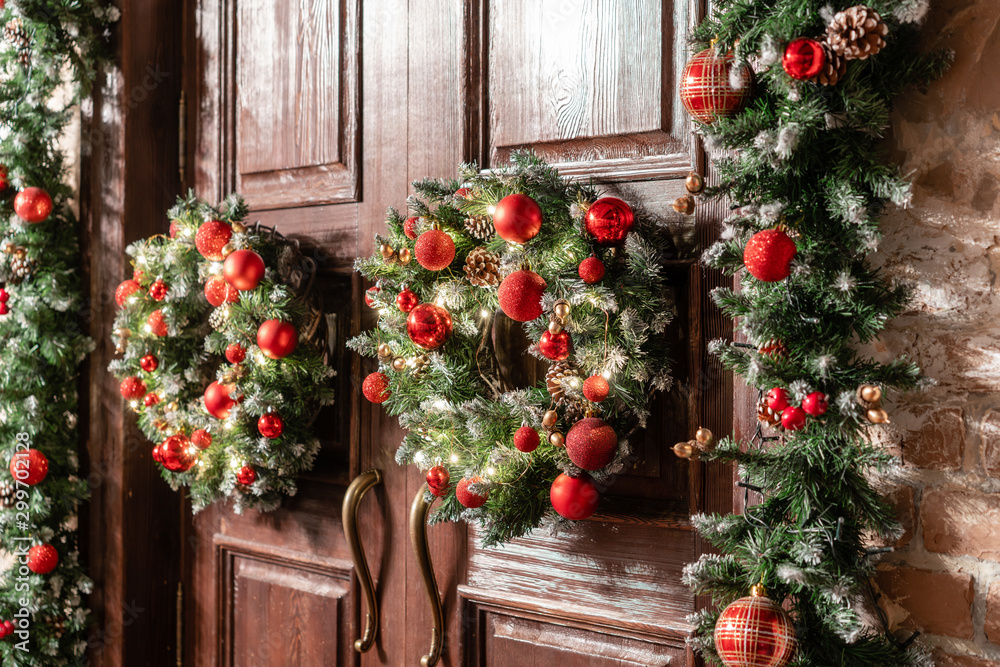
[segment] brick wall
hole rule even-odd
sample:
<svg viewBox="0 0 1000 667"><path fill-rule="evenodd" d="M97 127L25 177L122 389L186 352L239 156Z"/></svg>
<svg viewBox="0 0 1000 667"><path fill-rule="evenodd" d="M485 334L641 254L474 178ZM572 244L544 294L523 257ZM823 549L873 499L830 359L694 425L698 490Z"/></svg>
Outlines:
<svg viewBox="0 0 1000 667"><path fill-rule="evenodd" d="M901 483L890 491L906 530L895 552L881 559L878 583L884 595L881 603L895 628L921 630L922 640L934 648L937 665L961 667L1000 665L1000 283L1000 3L995 0L932 0L924 31L927 45L953 48L957 62L945 79L907 95L898 105L890 145L915 183L913 207L889 213L879 259L890 274L916 284L918 299L910 313L895 321L874 352L882 359L900 351L916 361L937 384L922 393L897 398L889 407L894 423L885 443L900 450L906 465Z"/></svg>

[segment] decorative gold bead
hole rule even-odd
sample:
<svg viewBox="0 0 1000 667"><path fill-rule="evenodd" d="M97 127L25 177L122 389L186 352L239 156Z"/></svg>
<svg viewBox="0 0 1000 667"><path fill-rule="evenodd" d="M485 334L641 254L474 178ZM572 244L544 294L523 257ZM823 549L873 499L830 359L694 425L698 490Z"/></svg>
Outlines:
<svg viewBox="0 0 1000 667"><path fill-rule="evenodd" d="M403 264L408 264L412 259L412 253L408 248L404 248L399 251L398 257L400 262Z"/></svg>
<svg viewBox="0 0 1000 667"><path fill-rule="evenodd" d="M689 215L693 214L695 207L695 203L694 198L689 195L685 195L676 199L671 206L675 211L684 215Z"/></svg>
<svg viewBox="0 0 1000 667"><path fill-rule="evenodd" d="M154 427L158 430L162 432L167 430L168 426L167 422L164 420L155 420L154 423Z"/></svg>
<svg viewBox="0 0 1000 667"><path fill-rule="evenodd" d="M386 343L383 343L378 346L377 353L380 358L388 358L393 356L392 348Z"/></svg>
<svg viewBox="0 0 1000 667"><path fill-rule="evenodd" d="M394 249L390 245L386 244L382 244L380 247L380 252L383 258L387 260L392 257L395 253Z"/></svg>
<svg viewBox="0 0 1000 667"><path fill-rule="evenodd" d="M16 246L11 240L5 240L0 245L0 249L3 253L8 254L13 254Z"/></svg>
<svg viewBox="0 0 1000 667"><path fill-rule="evenodd" d="M562 323L557 320L552 320L549 325L548 330L551 334L557 334L563 331L563 327Z"/></svg>
<svg viewBox="0 0 1000 667"><path fill-rule="evenodd" d="M704 178L699 174L695 172L691 172L687 177L685 181L685 187L688 193L695 195L699 194L704 190L705 186Z"/></svg>
<svg viewBox="0 0 1000 667"><path fill-rule="evenodd" d="M767 597L767 589L763 584L759 583L754 585L751 589L751 596L756 597Z"/></svg>
<svg viewBox="0 0 1000 667"><path fill-rule="evenodd" d="M392 363L392 367L395 371L399 372L403 371L406 367L406 360L403 356L398 356L393 359Z"/></svg>
<svg viewBox="0 0 1000 667"><path fill-rule="evenodd" d="M881 408L872 408L867 411L866 416L869 422L876 424L880 424L891 423L887 412Z"/></svg>
<svg viewBox="0 0 1000 667"><path fill-rule="evenodd" d="M695 439L699 444L706 445L710 444L714 439L712 432L708 429L701 426L696 432Z"/></svg>
<svg viewBox="0 0 1000 667"><path fill-rule="evenodd" d="M221 253L223 257L227 257L234 252L236 249L235 245L231 243L226 243L221 249Z"/></svg>
<svg viewBox="0 0 1000 667"><path fill-rule="evenodd" d="M14 251L14 257L18 259L24 259L26 256L26 252L25 248L21 247L17 247Z"/></svg>
<svg viewBox="0 0 1000 667"><path fill-rule="evenodd" d="M165 407L165 412L176 412L180 407L178 401L170 401Z"/></svg>
<svg viewBox="0 0 1000 667"><path fill-rule="evenodd" d="M563 434L559 432L554 432L549 435L549 441L553 446L558 447L563 447L565 443L565 439Z"/></svg>
<svg viewBox="0 0 1000 667"><path fill-rule="evenodd" d="M233 232L238 234L246 232L246 227L243 223L239 222L232 222L231 227Z"/></svg>
<svg viewBox="0 0 1000 667"><path fill-rule="evenodd" d="M566 318L570 313L570 304L566 300L560 299L554 304L554 308L553 310L555 315L560 318Z"/></svg>
<svg viewBox="0 0 1000 667"><path fill-rule="evenodd" d="M542 421L543 426L547 428L551 428L557 423L558 419L558 413L554 410L548 410L544 415Z"/></svg>
<svg viewBox="0 0 1000 667"><path fill-rule="evenodd" d="M858 390L858 396L864 401L868 403L876 403L880 401L882 397L882 391L878 386L871 384L862 384Z"/></svg>
<svg viewBox="0 0 1000 667"><path fill-rule="evenodd" d="M673 450L676 455L681 458L690 459L694 455L695 449L689 442L680 442L673 445Z"/></svg>

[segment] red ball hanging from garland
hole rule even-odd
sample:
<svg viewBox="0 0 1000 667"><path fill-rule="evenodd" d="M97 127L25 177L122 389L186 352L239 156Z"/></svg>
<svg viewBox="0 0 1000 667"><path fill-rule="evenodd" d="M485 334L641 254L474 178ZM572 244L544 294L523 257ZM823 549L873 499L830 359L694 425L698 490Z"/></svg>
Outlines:
<svg viewBox="0 0 1000 667"><path fill-rule="evenodd" d="M738 599L725 608L717 619L713 636L717 653L727 667L784 667L790 663L796 653L797 641L794 626L790 617L779 605L767 597L762 586L755 586L751 596Z"/></svg>
<svg viewBox="0 0 1000 667"><path fill-rule="evenodd" d="M628 234L634 226L634 215L629 205L621 199L610 197L604 197L591 204L587 211L585 218L585 229L600 245L605 247L620 246L625 242Z"/></svg>
<svg viewBox="0 0 1000 667"><path fill-rule="evenodd" d="M141 289L139 283L134 280L129 279L122 282L117 288L115 294L115 300L119 307L124 307L127 298L134 293Z"/></svg>
<svg viewBox="0 0 1000 667"><path fill-rule="evenodd" d="M140 360L140 366L143 371L151 373L155 371L158 368L159 362L158 358L153 354L145 354Z"/></svg>
<svg viewBox="0 0 1000 667"><path fill-rule="evenodd" d="M455 244L452 238L446 233L438 229L431 229L420 235L415 245L414 253L418 263L426 269L433 271L439 271L449 266L455 257Z"/></svg>
<svg viewBox="0 0 1000 667"><path fill-rule="evenodd" d="M151 455L155 463L162 464L161 446L157 443L152 449Z"/></svg>
<svg viewBox="0 0 1000 667"><path fill-rule="evenodd" d="M606 378L599 374L591 376L584 382L583 389L584 397L588 400L597 403L602 402L609 396L610 387Z"/></svg>
<svg viewBox="0 0 1000 667"><path fill-rule="evenodd" d="M582 469L592 471L606 467L614 458L618 447L618 438L613 428L606 422L598 418L588 417L576 423L567 434L565 444L567 453L571 461Z"/></svg>
<svg viewBox="0 0 1000 667"><path fill-rule="evenodd" d="M437 497L447 497L450 486L450 475L447 469L440 465L436 465L429 469L426 475L426 479L430 492Z"/></svg>
<svg viewBox="0 0 1000 667"><path fill-rule="evenodd" d="M452 317L447 310L432 303L423 303L412 309L407 318L406 323L408 336L415 345L427 350L437 349L449 339L453 329Z"/></svg>
<svg viewBox="0 0 1000 667"><path fill-rule="evenodd" d="M277 413L269 412L261 416L258 421L258 430L263 436L269 439L276 439L282 435L284 427L283 419Z"/></svg>
<svg viewBox="0 0 1000 667"><path fill-rule="evenodd" d="M212 220L204 223L198 228L195 238L195 244L198 251L207 259L213 261L221 261L225 258L222 252L223 247L229 242L232 236L231 226L221 221Z"/></svg>
<svg viewBox="0 0 1000 667"><path fill-rule="evenodd" d="M801 406L804 412L809 415L815 417L819 417L826 413L828 406L828 398L823 392L812 392L803 399Z"/></svg>
<svg viewBox="0 0 1000 667"><path fill-rule="evenodd" d="M565 518L572 520L582 520L591 516L597 509L600 499L600 493L596 485L588 475L584 474L579 477L572 477L562 472L553 482L550 488L550 502L555 511Z"/></svg>
<svg viewBox="0 0 1000 667"><path fill-rule="evenodd" d="M28 486L33 486L44 480L47 475L49 464L48 460L44 453L36 449L29 449L25 450L19 450L12 456L9 466L9 470L13 479Z"/></svg>
<svg viewBox="0 0 1000 667"><path fill-rule="evenodd" d="M260 255L252 250L244 249L232 252L225 259L223 270L223 275L226 281L237 290L246 291L255 289L259 284L265 273L265 264Z"/></svg>
<svg viewBox="0 0 1000 667"><path fill-rule="evenodd" d="M225 303L234 303L238 301L239 297L238 291L226 282L225 278L221 275L216 275L209 277L205 284L204 291L207 301L214 307L222 306Z"/></svg>
<svg viewBox="0 0 1000 667"><path fill-rule="evenodd" d="M263 353L271 359L280 359L286 357L294 351L298 342L298 332L292 324L278 320L268 320L261 324L257 333L257 343Z"/></svg>
<svg viewBox="0 0 1000 667"><path fill-rule="evenodd" d="M373 286L367 289L364 296L365 303L368 307L373 308L377 307L374 301L374 297L382 290L377 286Z"/></svg>
<svg viewBox="0 0 1000 667"><path fill-rule="evenodd" d="M785 49L782 59L782 67L787 74L796 80L806 80L817 76L826 64L826 55L822 45L818 41L808 38L799 38L790 42Z"/></svg>
<svg viewBox="0 0 1000 667"><path fill-rule="evenodd" d="M522 452L529 453L537 449L540 443L540 437L537 431L531 427L526 425L521 427L515 432L513 440L516 449Z"/></svg>
<svg viewBox="0 0 1000 667"><path fill-rule="evenodd" d="M375 372L368 375L363 382L362 389L363 394L371 403L380 404L388 400L392 393L389 389L389 378L384 374L380 372Z"/></svg>
<svg viewBox="0 0 1000 667"><path fill-rule="evenodd" d="M801 407L793 406L789 406L782 411L781 416L781 423L784 428L791 431L797 431L803 429L806 424L806 413Z"/></svg>
<svg viewBox="0 0 1000 667"><path fill-rule="evenodd" d="M180 221L175 219L170 222L168 230L169 237L172 239L176 238L180 230Z"/></svg>
<svg viewBox="0 0 1000 667"><path fill-rule="evenodd" d="M166 469L175 472L187 472L197 461L197 454L192 449L190 441L182 435L173 435L164 440L160 446L160 456L162 464Z"/></svg>
<svg viewBox="0 0 1000 667"><path fill-rule="evenodd" d="M541 299L547 284L538 274L528 270L519 270L508 275L501 284L498 290L498 297L501 308L506 315L512 319L521 322L531 321L539 317L542 313Z"/></svg>
<svg viewBox="0 0 1000 667"><path fill-rule="evenodd" d="M130 400L135 400L141 398L147 393L147 389L146 385L140 377L132 376L122 380L120 384L120 392L123 398Z"/></svg>
<svg viewBox="0 0 1000 667"><path fill-rule="evenodd" d="M9 187L8 170L6 165L0 164L0 192L4 191ZM3 10L3 6L4 5L0 4L0 10ZM0 0L0 3L4 1Z"/></svg>
<svg viewBox="0 0 1000 667"><path fill-rule="evenodd" d="M418 238L417 225L419 218L416 216L412 216L405 219L403 226L404 234L409 238L415 240Z"/></svg>
<svg viewBox="0 0 1000 667"><path fill-rule="evenodd" d="M568 359L572 350L572 340L569 333L564 330L554 334L547 330L542 335L538 344L538 348L542 355L551 360L556 361L560 361Z"/></svg>
<svg viewBox="0 0 1000 667"><path fill-rule="evenodd" d="M581 279L588 284L595 284L599 282L604 278L606 271L605 266L601 260L593 256L583 260L579 266L578 273Z"/></svg>
<svg viewBox="0 0 1000 667"><path fill-rule="evenodd" d="M419 297L410 289L406 288L397 295L396 304L400 311L408 313L412 311L419 303Z"/></svg>
<svg viewBox="0 0 1000 667"><path fill-rule="evenodd" d="M230 385L224 385L214 380L205 390L203 398L206 409L211 415L219 419L224 419L228 417L232 408L236 402L231 396L234 387Z"/></svg>
<svg viewBox="0 0 1000 667"><path fill-rule="evenodd" d="M687 63L681 77L680 92L681 101L691 117L702 123L711 124L722 118L730 117L738 113L744 106L751 96L753 87L753 72L747 65L741 65L739 72L731 73L734 59L731 54L721 56L717 55L714 48L708 48L698 53ZM735 88L731 85L734 78L740 85Z"/></svg>
<svg viewBox="0 0 1000 667"><path fill-rule="evenodd" d="M31 547L28 552L28 558L27 567L34 573L43 575L51 572L57 567L59 560L59 556L56 548L49 544L44 544Z"/></svg>
<svg viewBox="0 0 1000 667"><path fill-rule="evenodd" d="M192 432L190 439L191 443L200 450L205 450L212 444L212 437L210 433L204 429L197 429Z"/></svg>
<svg viewBox="0 0 1000 667"><path fill-rule="evenodd" d="M145 282L145 272L138 268L134 268L132 280L133 280L141 285Z"/></svg>
<svg viewBox="0 0 1000 667"><path fill-rule="evenodd" d="M150 333L160 337L166 336L168 332L167 326L164 320L164 316L162 311L158 309L149 315L146 325L148 328Z"/></svg>
<svg viewBox="0 0 1000 667"><path fill-rule="evenodd" d="M156 301L160 301L164 300L168 292L168 286L162 279L158 279L149 287L149 295Z"/></svg>
<svg viewBox="0 0 1000 667"><path fill-rule="evenodd" d="M512 243L524 243L536 236L539 232L543 221L542 211L534 199L524 194L513 194L505 197L499 201L495 207L493 218L493 223L497 233L502 239Z"/></svg>
<svg viewBox="0 0 1000 667"><path fill-rule="evenodd" d="M472 478L464 478L456 485L456 497L461 504L467 508L474 509L480 507L485 504L488 499L488 493L481 495L472 492L469 489L470 484L483 484L483 479L477 476Z"/></svg>
<svg viewBox="0 0 1000 667"><path fill-rule="evenodd" d="M53 209L53 202L49 194L43 189L36 187L27 187L20 191L14 198L14 211L23 220L29 223L35 224L43 222L48 218Z"/></svg>
<svg viewBox="0 0 1000 667"><path fill-rule="evenodd" d="M238 483L245 486L250 486L256 481L256 472L254 468L250 466L243 466L237 474L236 477Z"/></svg>
<svg viewBox="0 0 1000 667"><path fill-rule="evenodd" d="M225 350L225 356L228 362L235 364L241 363L246 358L246 351L244 347L238 343L230 343Z"/></svg>
<svg viewBox="0 0 1000 667"><path fill-rule="evenodd" d="M144 404L146 407L150 407L159 403L160 400L158 395L155 393L150 393L145 396L144 400Z"/></svg>
<svg viewBox="0 0 1000 667"><path fill-rule="evenodd" d="M6 302L0 302L0 315L7 315L10 311L9 307L7 306Z"/></svg>
<svg viewBox="0 0 1000 667"><path fill-rule="evenodd" d="M791 263L797 252L796 244L784 231L777 229L769 229L758 232L752 236L745 247L744 256L744 264L751 275L764 282L775 282L783 280L791 274Z"/></svg>

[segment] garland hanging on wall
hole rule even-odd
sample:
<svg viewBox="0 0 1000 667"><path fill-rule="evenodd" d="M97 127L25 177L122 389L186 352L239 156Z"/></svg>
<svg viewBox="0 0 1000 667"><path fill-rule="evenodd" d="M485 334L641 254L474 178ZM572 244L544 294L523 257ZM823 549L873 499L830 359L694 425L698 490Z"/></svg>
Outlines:
<svg viewBox="0 0 1000 667"><path fill-rule="evenodd" d="M4 466L0 479L0 542L13 562L0 576L0 661L5 665L76 665L85 660L87 611L82 600L92 587L78 559L77 506L89 496L86 482L78 477L78 367L93 345L81 330L83 302L80 286L79 225L69 204L75 192L64 181L66 162L58 146L77 103L88 93L98 65L109 58L109 23L118 11L102 2L57 2L50 0L22 0L0 5L3 42L0 51L0 326L0 445Z"/></svg>
<svg viewBox="0 0 1000 667"><path fill-rule="evenodd" d="M167 213L171 220L169 236L156 236L133 243L126 251L133 257L134 277L119 284L115 297L120 307L112 337L123 357L109 364L120 381L120 393L138 415L139 428L154 444L153 457L171 488L189 487L195 513L216 500L231 499L238 514L247 508L265 511L277 507L283 495L295 495L297 475L311 469L320 443L309 427L317 409L334 401L330 378L336 374L325 364L322 319L312 288L316 273L316 263L299 253L297 244L260 225L244 225L248 210L241 197L233 195L216 208L190 194Z"/></svg>
<svg viewBox="0 0 1000 667"><path fill-rule="evenodd" d="M377 328L350 341L351 349L379 360L379 369L364 380L363 391L368 400L383 404L409 430L395 456L399 464L414 464L426 472L430 492L444 499L433 521L466 519L479 525L484 546L502 543L525 534L544 521L583 520L597 510L601 486L625 468L632 434L645 425L651 393L671 386L664 332L674 310L667 302L661 263L665 240L652 221L636 216L624 200L599 196L592 186L564 182L555 171L531 153L515 153L512 164L484 176L473 166L462 166L460 180L414 182L419 197L409 198L410 218L389 208L386 234L378 236L379 254L357 261L355 268L374 284L365 301L379 313ZM519 389L501 369L504 358L520 363L525 350L548 365L543 382ZM519 337L520 322L528 344L514 343Z"/></svg>
<svg viewBox="0 0 1000 667"><path fill-rule="evenodd" d="M889 124L892 99L907 86L938 75L947 64L946 54L919 55L916 22L928 8L926 0L892 0L835 11L817 1L727 0L693 32L692 41L702 49L688 64L681 82L682 100L710 145L738 152L715 161L719 185L706 191L707 197L728 199L737 212L725 222L721 240L705 253L706 264L740 276L741 290L719 289L712 295L725 312L735 318L750 344L713 344L724 364L759 389L759 430L748 443L726 439L713 448L680 442L677 454L738 463L742 482L755 502L741 516L695 516L695 525L724 555L706 555L686 569L685 579L698 594L710 594L719 606L691 617L697 633L691 643L712 661L734 666L927 664L925 653L910 641L899 643L883 628L866 627L863 620L878 546L896 541L900 528L890 507L871 484L871 473L891 473L897 459L870 441L871 431L890 419L881 402L884 391L914 389L920 382L918 368L901 358L883 365L857 349L870 342L907 303L909 290L886 280L865 258L879 243L879 215L889 206L906 206L911 188L874 146Z"/></svg>

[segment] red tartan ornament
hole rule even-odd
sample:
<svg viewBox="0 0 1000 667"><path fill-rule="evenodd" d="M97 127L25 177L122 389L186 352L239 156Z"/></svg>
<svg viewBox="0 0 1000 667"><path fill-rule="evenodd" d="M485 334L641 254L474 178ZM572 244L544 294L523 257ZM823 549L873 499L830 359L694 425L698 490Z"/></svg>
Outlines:
<svg viewBox="0 0 1000 667"><path fill-rule="evenodd" d="M536 430L529 426L522 426L515 432L513 440L516 449L525 453L529 453L537 449L540 443L540 436Z"/></svg>
<svg viewBox="0 0 1000 667"><path fill-rule="evenodd" d="M680 95L684 107L695 120L705 124L711 124L722 118L730 117L738 113L750 98L753 88L753 74L748 65L741 65L739 72L731 73L734 59L732 55L718 56L713 48L708 48L695 55L686 65L681 78ZM736 79L740 86L734 89L730 83Z"/></svg>
<svg viewBox="0 0 1000 667"><path fill-rule="evenodd" d="M436 349L444 344L449 338L453 329L452 317L447 310L432 303L423 303L413 308L407 317L406 323L408 336L415 345L427 350Z"/></svg>
<svg viewBox="0 0 1000 667"><path fill-rule="evenodd" d="M203 223L196 232L195 243L197 250L207 259L213 261L221 261L225 258L221 250L230 240L232 236L232 230L229 224L214 220Z"/></svg>
<svg viewBox="0 0 1000 667"><path fill-rule="evenodd" d="M446 497L450 488L450 475L447 469L440 465L436 465L429 469L426 475L426 479L430 492L437 497Z"/></svg>
<svg viewBox="0 0 1000 667"><path fill-rule="evenodd" d="M253 484L256 479L256 473L254 468L250 466L243 466L237 474L236 477L238 483L245 486Z"/></svg>
<svg viewBox="0 0 1000 667"><path fill-rule="evenodd" d="M800 80L810 79L818 75L826 65L826 56L822 45L818 41L808 38L798 38L789 43L784 52L782 60L782 66L786 73L793 78Z"/></svg>
<svg viewBox="0 0 1000 667"><path fill-rule="evenodd" d="M53 571L58 564L59 558L57 550L52 545L46 544L32 546L28 553L28 560L27 565L30 570L37 574L47 574Z"/></svg>
<svg viewBox="0 0 1000 667"><path fill-rule="evenodd" d="M363 395L372 403L380 404L386 401L390 397L392 392L388 389L389 385L389 380L387 376L380 372L375 372L368 375L363 382L362 389Z"/></svg>
<svg viewBox="0 0 1000 667"><path fill-rule="evenodd" d="M529 270L519 270L506 277L501 284L498 290L498 298L501 308L506 315L512 319L521 322L532 321L542 314L541 298L546 287L546 282L541 276Z"/></svg>
<svg viewBox="0 0 1000 667"><path fill-rule="evenodd" d="M579 266L578 273L581 279L588 284L594 284L599 282L604 278L606 271L605 266L601 260L593 256L583 260Z"/></svg>
<svg viewBox="0 0 1000 667"><path fill-rule="evenodd" d="M747 270L756 278L764 282L775 282L783 280L791 274L791 263L797 252L796 244L785 232L778 229L769 229L758 232L751 237L745 248L743 260Z"/></svg>
<svg viewBox="0 0 1000 667"><path fill-rule="evenodd" d="M23 220L29 223L35 224L43 222L49 217L53 208L53 202L49 194L43 189L36 187L27 187L20 191L14 198L14 211Z"/></svg>
<svg viewBox="0 0 1000 667"><path fill-rule="evenodd" d="M596 201L588 207L585 219L585 229L601 246L610 247L623 245L628 235L634 225L634 214L630 206L623 200L613 197L604 197Z"/></svg>
<svg viewBox="0 0 1000 667"><path fill-rule="evenodd" d="M175 239L180 230L180 221L175 219L170 222L169 227L169 236L171 239Z"/></svg>
<svg viewBox="0 0 1000 667"><path fill-rule="evenodd" d="M131 279L129 279L122 282L117 288L115 294L115 300L119 307L124 307L127 298L134 293L141 289L139 283Z"/></svg>
<svg viewBox="0 0 1000 667"><path fill-rule="evenodd" d="M494 208L493 223L497 233L502 239L511 243L524 243L537 236L543 221L542 211L536 202L530 197L524 194L512 194L501 199Z"/></svg>
<svg viewBox="0 0 1000 667"><path fill-rule="evenodd" d="M271 412L261 416L258 421L258 430L263 436L269 439L276 439L282 435L284 426L283 419L276 413Z"/></svg>
<svg viewBox="0 0 1000 667"><path fill-rule="evenodd" d="M754 587L751 596L738 599L724 609L717 620L714 632L714 641L717 653L726 667L785 667L790 663L796 652L797 642L794 626L790 617L780 606L766 596L766 591L759 585Z"/></svg>
<svg viewBox="0 0 1000 667"><path fill-rule="evenodd" d="M482 477L476 477L470 478L464 478L456 485L456 497L463 506L472 509L480 507L485 504L488 498L488 493L484 495L479 495L470 491L468 488L470 484L479 484L483 483Z"/></svg>
<svg viewBox="0 0 1000 667"><path fill-rule="evenodd" d="M551 360L556 361L560 361L568 359L572 350L572 340L569 333L564 330L554 334L547 330L543 332L538 344L538 348L542 355Z"/></svg>
<svg viewBox="0 0 1000 667"><path fill-rule="evenodd" d="M439 271L448 267L454 259L456 250L454 240L446 233L438 229L430 229L422 234L415 243L414 254L419 264L426 269L433 271Z"/></svg>
<svg viewBox="0 0 1000 667"><path fill-rule="evenodd" d="M550 488L550 502L554 510L566 519L575 520L582 520L591 516L597 509L600 499L600 493L594 481L587 475L583 474L579 477L572 477L562 472L553 482Z"/></svg>
<svg viewBox="0 0 1000 667"><path fill-rule="evenodd" d="M13 479L28 486L33 486L44 480L47 475L49 464L48 460L44 453L36 449L18 450L12 457L9 466L10 473Z"/></svg>

